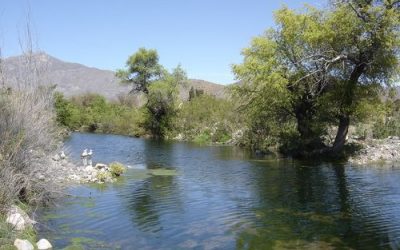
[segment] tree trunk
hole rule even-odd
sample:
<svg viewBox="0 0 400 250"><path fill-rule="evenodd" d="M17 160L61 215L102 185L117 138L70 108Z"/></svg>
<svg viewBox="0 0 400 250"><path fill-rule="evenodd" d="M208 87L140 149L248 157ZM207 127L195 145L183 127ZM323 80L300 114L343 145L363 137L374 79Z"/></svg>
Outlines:
<svg viewBox="0 0 400 250"><path fill-rule="evenodd" d="M339 124L337 133L335 139L334 143L330 151L335 154L339 153L343 148L346 141L346 137L348 133L348 129L350 124L350 113L345 109L350 109L353 103L355 96L355 90L357 87L358 81L360 77L364 72L367 64L360 63L353 69L349 79L345 87L345 91L343 94L343 100L342 107L344 110L339 118Z"/></svg>
<svg viewBox="0 0 400 250"><path fill-rule="evenodd" d="M304 100L307 98L304 98L295 106L294 111L297 122L297 129L299 133L302 140L307 141L313 134L312 127L313 111L312 104L309 102Z"/></svg>
<svg viewBox="0 0 400 250"><path fill-rule="evenodd" d="M301 140L305 140L309 139L312 134L312 132L310 124L310 119L302 114L296 114L297 124L297 129L300 135Z"/></svg>
<svg viewBox="0 0 400 250"><path fill-rule="evenodd" d="M334 143L332 148L332 152L335 153L339 153L343 148L346 141L346 138L348 133L348 129L350 124L350 119L348 115L340 117L339 122L338 130L336 135Z"/></svg>

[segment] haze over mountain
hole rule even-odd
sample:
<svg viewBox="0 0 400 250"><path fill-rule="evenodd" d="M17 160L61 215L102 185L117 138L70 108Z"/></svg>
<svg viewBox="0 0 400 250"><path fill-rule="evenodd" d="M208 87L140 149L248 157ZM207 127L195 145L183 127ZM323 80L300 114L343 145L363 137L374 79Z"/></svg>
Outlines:
<svg viewBox="0 0 400 250"><path fill-rule="evenodd" d="M109 99L115 99L119 96L129 92L131 86L124 86L119 83L119 79L115 77L115 72L110 70L104 70L87 66L77 63L66 62L51 56L45 53L37 53L32 56L32 63L28 63L35 66L36 70L40 71L41 81L45 84L49 84L56 85L56 91L62 92L66 96L73 96L88 93L94 93L102 95ZM28 67L27 58L23 56L16 56L4 59L3 64L4 73L7 85L13 87L18 86L19 79L23 79ZM204 90L205 93L213 95L217 97L224 97L224 92L225 86L218 84L196 79L190 79L188 85L180 89L180 97L187 100L189 90L193 86L194 88Z"/></svg>

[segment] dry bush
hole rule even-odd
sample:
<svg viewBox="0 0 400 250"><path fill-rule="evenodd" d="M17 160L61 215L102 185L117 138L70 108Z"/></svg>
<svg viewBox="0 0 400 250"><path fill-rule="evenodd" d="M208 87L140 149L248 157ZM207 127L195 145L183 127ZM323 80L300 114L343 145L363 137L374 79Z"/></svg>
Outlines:
<svg viewBox="0 0 400 250"><path fill-rule="evenodd" d="M40 77L42 73L39 63L46 63L39 60L41 54L26 53L20 60L25 60L19 65L23 65L15 77L18 81L17 85L14 84L12 88L3 88L0 92L0 208L8 205L18 199L30 203L36 203L46 201L54 190L56 186L52 182L53 177L45 181L39 181L36 177L40 174L45 176L49 174L49 168L51 165L51 157L57 148L57 136L58 132L55 121L55 113L53 109L53 97L52 88L46 85L44 80Z"/></svg>

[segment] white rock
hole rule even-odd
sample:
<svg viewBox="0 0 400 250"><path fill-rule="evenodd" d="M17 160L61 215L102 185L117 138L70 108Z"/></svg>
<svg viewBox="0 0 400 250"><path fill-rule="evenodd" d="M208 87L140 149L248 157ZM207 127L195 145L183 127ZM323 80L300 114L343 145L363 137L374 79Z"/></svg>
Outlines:
<svg viewBox="0 0 400 250"><path fill-rule="evenodd" d="M25 219L23 217L20 213L11 213L13 214L9 214L6 220L6 222L12 225L13 227L13 229L20 231L25 229L26 225Z"/></svg>
<svg viewBox="0 0 400 250"><path fill-rule="evenodd" d="M46 179L44 175L42 174L37 174L36 177L38 180L43 181Z"/></svg>
<svg viewBox="0 0 400 250"><path fill-rule="evenodd" d="M37 242L37 246L38 250L44 250L51 249L52 247L52 246L49 241L45 239L42 239Z"/></svg>
<svg viewBox="0 0 400 250"><path fill-rule="evenodd" d="M107 165L106 164L98 163L95 165L96 170L97 169L102 169L105 168L103 169L107 168Z"/></svg>
<svg viewBox="0 0 400 250"><path fill-rule="evenodd" d="M27 240L16 239L14 242L14 246L19 250L34 250L34 246Z"/></svg>
<svg viewBox="0 0 400 250"><path fill-rule="evenodd" d="M95 169L93 167L89 165L90 166L85 167L85 171L87 172L91 172Z"/></svg>
<svg viewBox="0 0 400 250"><path fill-rule="evenodd" d="M62 158L57 154L53 156L52 159L52 160L57 161L58 161Z"/></svg>

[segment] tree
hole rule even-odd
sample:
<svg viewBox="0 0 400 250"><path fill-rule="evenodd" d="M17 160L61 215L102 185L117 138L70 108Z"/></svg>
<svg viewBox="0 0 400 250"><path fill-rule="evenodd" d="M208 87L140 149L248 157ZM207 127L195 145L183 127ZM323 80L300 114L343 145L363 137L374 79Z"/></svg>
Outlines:
<svg viewBox="0 0 400 250"><path fill-rule="evenodd" d="M319 10L309 7L304 12L296 12L285 7L276 13L277 28L269 30L263 35L254 39L250 47L243 51L244 62L232 68L242 84L234 88L234 93L241 98L243 105L254 113L267 113L269 118L264 125L278 123L289 126L294 123L298 134L297 141L304 150L313 151L322 147L322 137L328 124L334 122L339 124L335 141L328 151L339 152L343 147L350 122L357 114L357 106L377 95L379 86L390 84L398 73L399 57L399 17L398 2L394 3L387 1L338 1L328 10ZM278 128L274 133L278 138L283 139L286 131Z"/></svg>
<svg viewBox="0 0 400 250"><path fill-rule="evenodd" d="M159 58L156 50L147 50L141 47L136 53L129 57L127 64L128 70L118 70L117 75L123 83L134 84L131 93L143 92L147 98L147 102L145 106L146 110L146 117L145 126L152 136L159 138L163 138L166 132L170 128L171 118L175 113L176 102L178 95L178 86L181 85L186 84L187 80L186 73L179 64L171 74L158 63Z"/></svg>
<svg viewBox="0 0 400 250"><path fill-rule="evenodd" d="M366 98L371 97L371 94L367 95L357 95L359 90L369 86L373 88L377 85L384 85L389 86L399 77L399 59L400 39L399 35L400 13L400 2L388 0L382 1L378 0L374 1L344 0L337 3L336 8L332 15L330 23L337 25L345 25L346 28L340 30L335 34L338 41L332 44L332 48L341 61L332 66L330 74L335 77L336 82L335 86L338 99L338 109L335 115L339 121L338 130L332 149L335 152L342 150L347 135L350 122L354 115L357 105L361 103Z"/></svg>
<svg viewBox="0 0 400 250"><path fill-rule="evenodd" d="M136 53L129 57L126 63L127 69L121 69L117 71L116 76L121 79L121 82L127 84L132 84L132 88L131 93L142 92L147 95L149 92L148 88L151 83L156 81L162 78L164 71L163 67L159 63L159 57L157 51L153 49L148 50L144 48L140 48Z"/></svg>
<svg viewBox="0 0 400 250"><path fill-rule="evenodd" d="M178 89L179 85L185 84L187 80L186 72L184 71L179 64L178 67L173 70L172 74L166 73L163 79L153 83L149 87L148 96L147 94L148 101L146 105L147 113L146 126L153 136L157 138L163 138L168 130L171 128L172 122L172 118L175 116L177 108L177 102L179 93Z"/></svg>

